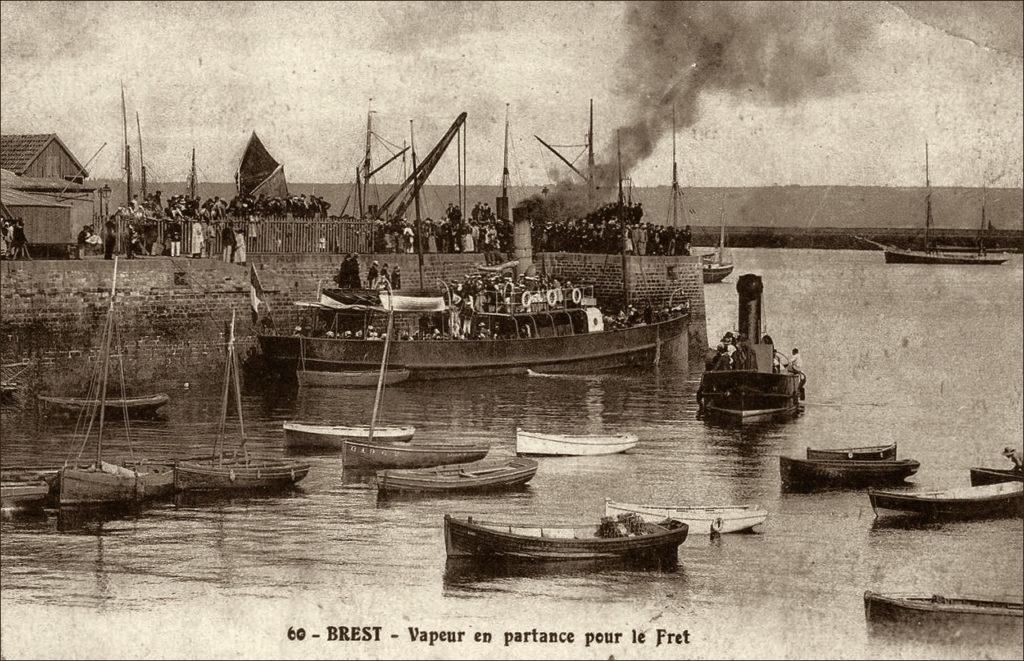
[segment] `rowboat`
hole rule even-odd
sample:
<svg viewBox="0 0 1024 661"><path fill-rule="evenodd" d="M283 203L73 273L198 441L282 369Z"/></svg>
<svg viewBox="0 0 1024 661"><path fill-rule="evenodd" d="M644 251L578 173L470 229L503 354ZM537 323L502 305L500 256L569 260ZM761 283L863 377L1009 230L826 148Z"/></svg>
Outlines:
<svg viewBox="0 0 1024 661"><path fill-rule="evenodd" d="M703 282L706 284L719 283L734 271L734 265L730 264L724 264L706 263L702 265L703 277Z"/></svg>
<svg viewBox="0 0 1024 661"><path fill-rule="evenodd" d="M662 525L640 522L636 532L620 532L621 536L608 537L598 536L605 526L545 526L497 523L458 518L445 514L444 529L447 557L504 558L538 560L575 560L609 558L635 560L656 559L664 561L676 561L678 547L686 538L689 528L681 522L669 521Z"/></svg>
<svg viewBox="0 0 1024 661"><path fill-rule="evenodd" d="M580 435L546 434L527 432L517 428L516 433L516 455L565 456L591 456L621 453L633 448L638 444L638 437L632 434L610 435Z"/></svg>
<svg viewBox="0 0 1024 661"><path fill-rule="evenodd" d="M818 449L806 448L807 460L856 460L861 461L884 460L894 460L897 454L897 444L893 443L885 445L868 446L828 449Z"/></svg>
<svg viewBox="0 0 1024 661"><path fill-rule="evenodd" d="M810 490L826 487L858 487L878 485L898 484L918 471L920 463L911 459L893 460L872 460L868 461L848 460L807 460L780 456L780 472L783 488L793 490Z"/></svg>
<svg viewBox="0 0 1024 661"><path fill-rule="evenodd" d="M686 523L691 533L704 535L732 533L752 531L755 527L764 523L769 513L755 505L724 506L714 507L645 505L616 502L605 498L605 516L612 516L625 513L634 513L642 517L647 523L657 523L670 519Z"/></svg>
<svg viewBox="0 0 1024 661"><path fill-rule="evenodd" d="M970 477L972 486L980 486L1005 482L1020 481L1024 481L1024 472L1012 469L999 469L981 468L977 467L970 469Z"/></svg>
<svg viewBox="0 0 1024 661"><path fill-rule="evenodd" d="M62 468L58 475L58 502L62 506L97 505L107 503L134 503L172 495L174 486L174 473L172 467L163 465L142 464L130 465L101 462L97 464Z"/></svg>
<svg viewBox="0 0 1024 661"><path fill-rule="evenodd" d="M104 403L105 415L110 416L123 415L126 410L129 416L142 417L154 415L159 408L168 403L170 398L167 394L161 393L142 397L118 398L107 398ZM39 400L70 413L77 413L82 409L97 405L97 401L93 399L83 398L48 396L39 395Z"/></svg>
<svg viewBox="0 0 1024 661"><path fill-rule="evenodd" d="M1024 516L1024 482L1005 482L996 484L958 488L940 491L909 493L869 490L868 494L873 510L886 509L936 518L980 518Z"/></svg>
<svg viewBox="0 0 1024 661"><path fill-rule="evenodd" d="M441 493L461 491L483 491L520 488L531 480L536 473L538 466L536 461L523 458L514 458L495 462L482 462L443 466L427 469L397 469L378 471L377 476L378 494L394 492L426 492Z"/></svg>
<svg viewBox="0 0 1024 661"><path fill-rule="evenodd" d="M340 449L345 441L364 441L369 438L370 428L366 426L336 426L297 422L285 422L283 426L286 444L290 448L329 448ZM373 427L373 439L384 442L405 442L410 440L415 432L415 427L405 426L401 427Z"/></svg>
<svg viewBox="0 0 1024 661"><path fill-rule="evenodd" d="M409 443L397 444L379 443L375 441L362 442L346 440L342 442L342 462L345 469L356 468L426 468L451 464L470 463L484 458L489 450L490 445L469 443L455 444L413 444Z"/></svg>
<svg viewBox="0 0 1024 661"><path fill-rule="evenodd" d="M23 510L38 509L43 507L49 494L50 487L46 482L38 481L34 482L0 482L0 507L4 510Z"/></svg>
<svg viewBox="0 0 1024 661"><path fill-rule="evenodd" d="M1024 605L1021 599L993 598L970 596L950 596L900 593L881 594L866 590L864 594L865 616L872 631L906 634L921 633L932 639L939 637L949 639L960 639L966 636L981 636L992 642L999 642L999 638L1020 644L1022 632Z"/></svg>
<svg viewBox="0 0 1024 661"><path fill-rule="evenodd" d="M235 406L239 423L239 446L241 456L224 457L224 433L218 435L215 450L209 458L189 459L175 462L173 482L175 490L179 492L238 491L273 490L290 487L304 478L310 470L310 464L303 462L279 458L266 458L250 455L247 450L241 401L241 389L234 333L235 318L232 312L226 353L220 424L222 433L226 425L229 400L233 384Z"/></svg>
<svg viewBox="0 0 1024 661"><path fill-rule="evenodd" d="M343 388L352 388L375 387L378 379L377 371L327 371L301 370L297 372L298 385L303 388L316 387ZM392 385L403 382L409 378L410 372L405 369L389 369L385 375L385 384Z"/></svg>
<svg viewBox="0 0 1024 661"><path fill-rule="evenodd" d="M173 483L175 490L181 492L204 491L244 491L285 489L292 486L306 477L310 469L310 464L283 459L263 458L244 458L226 459L219 462L216 457L204 461L186 461L175 464Z"/></svg>

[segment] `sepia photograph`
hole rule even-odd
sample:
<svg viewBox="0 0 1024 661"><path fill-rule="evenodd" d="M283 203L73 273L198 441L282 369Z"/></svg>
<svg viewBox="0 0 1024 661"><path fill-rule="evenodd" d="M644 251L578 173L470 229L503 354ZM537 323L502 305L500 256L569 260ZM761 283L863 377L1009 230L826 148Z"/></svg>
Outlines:
<svg viewBox="0 0 1024 661"><path fill-rule="evenodd" d="M0 6L0 650L2 659L932 659L1021 659L1024 646L1024 1L691 1L3 2Z"/></svg>

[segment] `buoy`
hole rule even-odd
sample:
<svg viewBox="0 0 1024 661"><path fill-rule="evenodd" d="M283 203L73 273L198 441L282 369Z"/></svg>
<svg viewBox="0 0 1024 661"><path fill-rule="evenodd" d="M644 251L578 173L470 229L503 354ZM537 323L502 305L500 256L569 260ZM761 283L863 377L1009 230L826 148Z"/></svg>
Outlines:
<svg viewBox="0 0 1024 661"><path fill-rule="evenodd" d="M557 295L555 289L549 289L546 295L546 299L548 303L552 307L556 305L557 301Z"/></svg>
<svg viewBox="0 0 1024 661"><path fill-rule="evenodd" d="M529 308L531 301L531 296L530 292L523 292L521 299L521 303L524 308Z"/></svg>
<svg viewBox="0 0 1024 661"><path fill-rule="evenodd" d="M571 295L571 299L574 304L580 304L582 300L582 291L578 288L573 288Z"/></svg>

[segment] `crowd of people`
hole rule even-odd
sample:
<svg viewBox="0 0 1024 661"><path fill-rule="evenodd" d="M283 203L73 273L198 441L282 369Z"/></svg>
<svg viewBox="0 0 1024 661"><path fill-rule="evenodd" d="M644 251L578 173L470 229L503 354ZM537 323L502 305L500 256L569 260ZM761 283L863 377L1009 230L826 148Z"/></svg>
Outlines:
<svg viewBox="0 0 1024 661"><path fill-rule="evenodd" d="M707 371L748 370L759 370L756 354L751 346L750 340L745 334L739 333L727 332L714 350L709 351L705 359L705 367ZM797 348L793 348L791 356L787 356L773 347L772 368L772 373L781 373L786 372L794 374L804 375L801 357ZM774 347L771 336L765 335L760 343Z"/></svg>

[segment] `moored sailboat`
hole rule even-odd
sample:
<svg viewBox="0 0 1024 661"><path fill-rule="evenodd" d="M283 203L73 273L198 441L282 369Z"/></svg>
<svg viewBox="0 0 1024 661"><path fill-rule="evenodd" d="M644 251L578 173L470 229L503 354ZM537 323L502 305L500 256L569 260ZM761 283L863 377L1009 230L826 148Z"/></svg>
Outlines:
<svg viewBox="0 0 1024 661"><path fill-rule="evenodd" d="M251 456L247 449L241 403L239 372L235 348L234 325L235 319L232 313L227 348L220 426L215 455L205 459L192 459L176 462L174 468L174 486L177 491L237 491L277 489L293 486L308 474L310 467L308 463L284 459ZM241 456L224 457L224 430L226 423L229 395L233 385L239 423Z"/></svg>
<svg viewBox="0 0 1024 661"><path fill-rule="evenodd" d="M125 426L133 461L120 466L103 459L103 438L107 409L107 388L112 339L117 332L115 309L118 261L115 257L110 298L102 339L101 353L98 360L98 372L92 384L90 397L85 400L89 407L80 420L80 424L87 419L79 453L80 458L95 424L96 432L96 455L92 463L82 464L78 462L63 465L57 476L58 501L61 506L106 505L137 503L145 498L166 495L170 470L167 466L146 464L136 461L131 444L128 416L124 415ZM123 367L118 371L122 378L122 392L124 388Z"/></svg>

